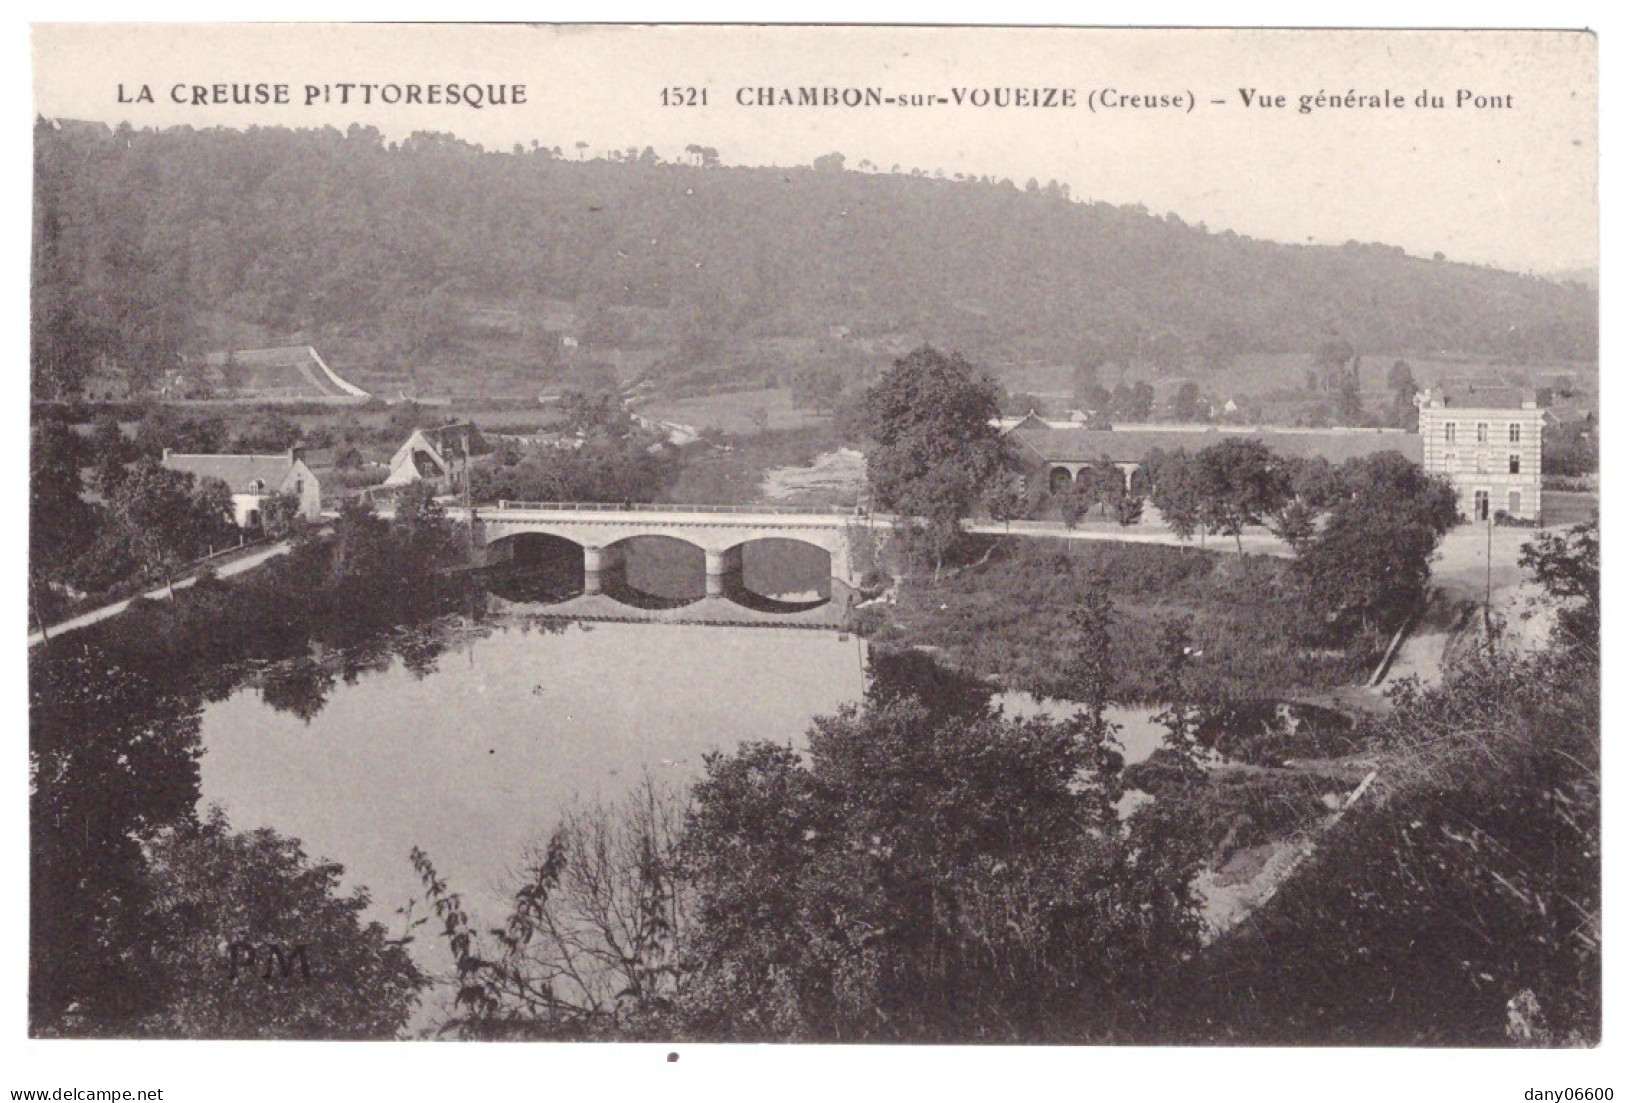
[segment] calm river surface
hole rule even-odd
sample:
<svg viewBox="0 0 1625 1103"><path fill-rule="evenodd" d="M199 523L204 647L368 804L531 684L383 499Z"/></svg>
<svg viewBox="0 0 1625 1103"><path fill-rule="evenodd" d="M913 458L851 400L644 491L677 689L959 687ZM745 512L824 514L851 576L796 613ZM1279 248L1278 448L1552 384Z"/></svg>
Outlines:
<svg viewBox="0 0 1625 1103"><path fill-rule="evenodd" d="M436 669L420 678L399 663L335 687L324 708L307 723L291 712L273 710L251 686L204 710L202 800L222 804L239 831L266 825L303 840L308 853L341 862L349 883L368 885L381 918L419 890L407 856L415 845L426 849L445 877L481 913L500 916L499 884L529 843L544 839L572 800L618 796L640 780L643 772L684 782L700 773L703 754L755 738L784 742L799 738L812 719L862 695L859 639L827 631L650 624L574 624L557 633L498 626L489 636L465 641L440 656Z"/></svg>
<svg viewBox="0 0 1625 1103"><path fill-rule="evenodd" d="M302 839L308 853L344 864L347 884L369 887L377 917L389 923L394 908L416 895L419 887L407 856L421 846L478 913L496 918L506 897L500 886L528 844L544 839L573 800L620 796L644 774L684 783L700 774L703 754L754 739L801 743L811 719L862 697L864 646L858 637L816 630L597 622L549 632L499 624L487 636L465 640L440 656L435 668L420 678L398 661L336 688L310 722L271 707L252 686L206 708L203 715L202 801L222 804L239 831L265 826ZM1155 729L1140 711L1118 710L1127 759L1142 760L1156 745ZM1066 711L1017 693L998 699L1013 716Z"/></svg>
<svg viewBox="0 0 1625 1103"><path fill-rule="evenodd" d="M302 840L307 854L343 864L345 888L368 887L373 916L398 936L403 929L395 910L421 894L409 857L414 846L424 849L482 928L506 917L513 876L529 846L543 842L572 803L618 798L648 775L680 785L701 775L704 754L755 739L802 745L811 720L863 697L868 647L856 636L827 630L650 623L563 623L501 618L450 636L457 640L430 663L390 660L333 686L318 709L276 708L254 684L206 707L202 719L202 804L221 804L238 830L268 827ZM1148 710L1114 710L1128 761L1143 760L1158 742ZM993 698L1011 715L1059 715L1072 709L1013 693ZM421 963L439 972L448 963L432 932L421 932L414 949ZM761 590L793 593L807 583L793 576ZM642 584L655 590L664 583L654 576ZM673 568L671 586L688 585Z"/></svg>

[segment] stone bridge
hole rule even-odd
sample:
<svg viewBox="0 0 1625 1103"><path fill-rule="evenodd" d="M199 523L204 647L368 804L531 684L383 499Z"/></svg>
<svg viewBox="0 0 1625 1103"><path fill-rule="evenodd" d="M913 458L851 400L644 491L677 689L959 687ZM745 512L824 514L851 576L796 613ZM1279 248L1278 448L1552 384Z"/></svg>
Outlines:
<svg viewBox="0 0 1625 1103"><path fill-rule="evenodd" d="M625 505L502 501L473 509L477 561L488 566L513 558L515 537L533 533L564 539L583 548L586 595L601 593L604 574L622 566L622 542L637 537L662 536L689 543L705 552L706 594L717 597L727 590L730 577L741 573L743 546L757 540L790 540L817 547L828 555L831 602L841 607L859 586L863 566L855 562L852 534L855 529L891 529L889 520L869 518L856 511L819 510L791 507L735 506ZM467 516L463 507L448 508L448 517L461 521Z"/></svg>

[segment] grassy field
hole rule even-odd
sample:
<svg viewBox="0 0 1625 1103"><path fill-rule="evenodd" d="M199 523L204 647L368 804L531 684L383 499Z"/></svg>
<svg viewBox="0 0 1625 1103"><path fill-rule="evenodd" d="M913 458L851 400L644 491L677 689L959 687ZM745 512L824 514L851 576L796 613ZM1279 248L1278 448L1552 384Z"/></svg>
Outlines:
<svg viewBox="0 0 1625 1103"><path fill-rule="evenodd" d="M804 466L840 444L831 427L826 422L800 428L780 429L731 440L729 449L701 452L685 463L676 480L665 493L666 500L679 503L733 505L762 502L762 484L768 470L788 466Z"/></svg>
<svg viewBox="0 0 1625 1103"><path fill-rule="evenodd" d="M1158 405L1170 403L1179 385L1187 379L1196 383L1204 395L1219 401L1246 396L1263 401L1267 422L1291 424L1317 406L1332 403L1333 395L1304 391L1305 373L1314 361L1311 352L1242 355L1226 370L1214 372L1194 367L1182 372L1164 373L1145 366L1122 372L1113 365L1100 371L1100 382L1113 388L1122 380L1152 383ZM1447 381L1491 384L1524 381L1532 385L1562 375L1572 376L1580 396L1589 396L1594 407L1599 375L1597 365L1568 363L1503 365L1404 355L1374 354L1362 358L1361 382L1363 403L1371 412L1386 408L1389 401L1386 375L1394 360L1403 359L1411 366L1414 378L1424 389ZM1072 404L1072 367L1068 364L1028 362L994 365L994 372L1009 391L1036 394L1050 413L1059 413Z"/></svg>
<svg viewBox="0 0 1625 1103"><path fill-rule="evenodd" d="M829 417L792 408L789 388L777 387L742 391L677 400L654 400L639 406L639 411L649 416L691 426L697 429L718 429L734 436L752 435L764 431L754 415L758 410L766 416L766 430L800 429L829 423Z"/></svg>
<svg viewBox="0 0 1625 1103"><path fill-rule="evenodd" d="M1598 509L1599 495L1593 492L1573 492L1546 490L1542 492L1542 520L1545 525L1558 526L1582 523L1591 519Z"/></svg>

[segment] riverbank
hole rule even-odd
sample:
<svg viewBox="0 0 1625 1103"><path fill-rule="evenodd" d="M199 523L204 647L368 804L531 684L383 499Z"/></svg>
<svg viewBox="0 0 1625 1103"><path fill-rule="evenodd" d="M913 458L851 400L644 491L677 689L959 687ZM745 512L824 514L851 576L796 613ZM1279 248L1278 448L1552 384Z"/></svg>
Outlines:
<svg viewBox="0 0 1625 1103"><path fill-rule="evenodd" d="M1067 671L1082 642L1070 616L1085 591L1098 580L1109 589L1117 615L1112 637L1118 680L1112 696L1125 703L1154 701L1158 626L1183 616L1191 621L1192 655L1189 672L1193 700L1288 699L1364 682L1388 641L1380 632L1365 633L1343 648L1308 648L1293 637L1284 560L1136 544L980 536L969 539L962 558L968 563L934 583L925 576L900 583L893 603L866 606L860 615L863 630L880 646L934 648L951 664L1004 686L1044 697L1067 695Z"/></svg>
<svg viewBox="0 0 1625 1103"><path fill-rule="evenodd" d="M87 627L123 613L137 600L157 601L169 598L177 591L189 588L211 567L216 578L232 577L254 569L291 550L291 543L285 541L241 553L234 549L230 557L222 556L208 562L201 567L167 584L128 598L110 603L51 625L44 630L30 633L27 640L30 648L57 636Z"/></svg>

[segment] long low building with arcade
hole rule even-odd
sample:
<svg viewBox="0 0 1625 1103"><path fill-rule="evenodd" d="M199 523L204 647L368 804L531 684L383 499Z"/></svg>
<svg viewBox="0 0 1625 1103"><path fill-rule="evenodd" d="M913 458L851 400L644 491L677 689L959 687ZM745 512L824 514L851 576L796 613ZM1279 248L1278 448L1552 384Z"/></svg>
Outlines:
<svg viewBox="0 0 1625 1103"><path fill-rule="evenodd" d="M1006 425L1006 436L1028 468L1029 477L1053 495L1068 492L1083 469L1118 468L1129 490L1145 493L1143 464L1153 452L1183 449L1192 453L1229 438L1257 439L1279 455L1320 456L1335 464L1380 452L1395 451L1431 472L1447 476L1457 489L1462 515L1478 522L1497 516L1538 520L1541 508L1541 440L1545 413L1538 392L1496 387L1448 392L1425 392L1418 397L1419 431L1365 428L1303 428L1149 424L1114 428L1095 428L1031 415Z"/></svg>

